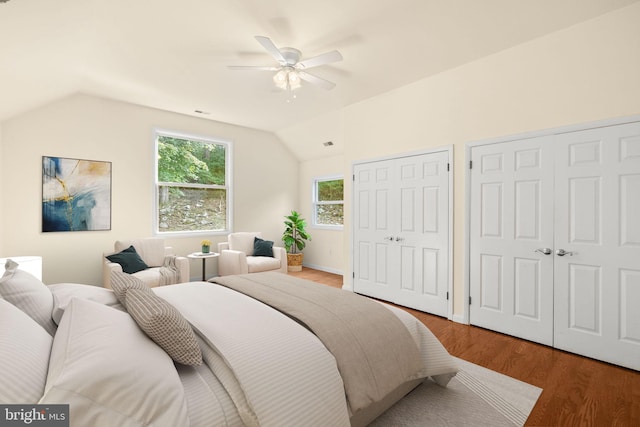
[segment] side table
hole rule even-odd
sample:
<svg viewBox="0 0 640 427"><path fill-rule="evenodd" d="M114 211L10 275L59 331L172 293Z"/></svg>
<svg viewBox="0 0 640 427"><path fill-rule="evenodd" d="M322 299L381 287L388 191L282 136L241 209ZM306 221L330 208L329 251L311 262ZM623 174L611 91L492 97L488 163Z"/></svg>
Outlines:
<svg viewBox="0 0 640 427"><path fill-rule="evenodd" d="M202 281L206 281L206 260L209 258L215 258L219 256L219 253L213 252L209 253L195 252L188 255L187 254L187 258L194 259L201 259L202 261Z"/></svg>

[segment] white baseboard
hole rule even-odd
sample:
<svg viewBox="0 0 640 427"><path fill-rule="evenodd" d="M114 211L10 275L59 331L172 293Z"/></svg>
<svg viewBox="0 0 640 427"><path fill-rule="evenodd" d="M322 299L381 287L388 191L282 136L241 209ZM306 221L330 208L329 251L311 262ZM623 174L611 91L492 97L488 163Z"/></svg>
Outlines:
<svg viewBox="0 0 640 427"><path fill-rule="evenodd" d="M334 274L339 275L343 275L342 271L326 267L316 265L312 264L308 264L303 262L303 266L306 267Z"/></svg>
<svg viewBox="0 0 640 427"><path fill-rule="evenodd" d="M463 315L458 315L454 314L452 318L452 321L463 324L468 324L468 322L465 322L464 317Z"/></svg>

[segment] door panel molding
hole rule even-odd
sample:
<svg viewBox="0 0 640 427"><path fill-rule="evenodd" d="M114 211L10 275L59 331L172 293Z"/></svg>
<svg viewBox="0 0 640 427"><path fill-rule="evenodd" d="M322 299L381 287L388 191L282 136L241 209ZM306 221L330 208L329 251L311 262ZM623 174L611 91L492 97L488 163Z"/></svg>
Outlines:
<svg viewBox="0 0 640 427"><path fill-rule="evenodd" d="M453 310L453 145L435 149L406 153L394 156L356 161L352 165L354 180L353 185L352 234L351 238L352 258L352 284L346 288L452 319ZM363 260L362 242L367 240L376 247L376 259ZM383 187L387 193L384 197L380 196L378 187ZM425 262L435 264L427 269L423 266ZM382 215L375 214L374 209L386 213ZM362 271L365 267L369 269L369 274ZM377 282L378 276L386 282Z"/></svg>

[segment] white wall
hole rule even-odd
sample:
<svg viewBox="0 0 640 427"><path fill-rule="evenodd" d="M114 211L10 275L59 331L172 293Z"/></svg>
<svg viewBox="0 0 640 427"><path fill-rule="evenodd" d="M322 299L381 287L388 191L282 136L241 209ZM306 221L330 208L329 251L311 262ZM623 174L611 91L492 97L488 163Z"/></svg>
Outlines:
<svg viewBox="0 0 640 427"><path fill-rule="evenodd" d="M3 200L2 194L3 182L3 178L4 174L2 164L3 166L3 153L4 153L2 141L2 135L3 137L2 129L2 125L0 122L0 200ZM3 224L3 212L2 206L4 206L4 201L0 206L0 225ZM0 236L0 254L4 253L3 252L4 240L5 239Z"/></svg>
<svg viewBox="0 0 640 427"><path fill-rule="evenodd" d="M279 241L283 228L282 217L298 205L298 184L289 177L298 175L298 162L273 134L231 125L84 95L76 95L5 121L2 126L2 150L0 156L0 195L3 201L0 208L1 256L38 255L43 256L43 279L44 283L75 282L101 285L101 254L112 250L114 240L152 236L154 187L153 182L153 140L152 131L154 127L206 136L217 137L233 141L234 178L233 223L235 230L261 230L268 239ZM41 159L43 155L107 161L112 161L112 231L41 233ZM167 239L168 243L179 256L199 250L201 237ZM193 261L191 277L198 277L201 263ZM227 236L210 236L215 244Z"/></svg>
<svg viewBox="0 0 640 427"><path fill-rule="evenodd" d="M628 7L471 63L441 74L347 107L340 117L344 131L344 175L350 175L352 161L454 144L455 148L454 206L454 311L457 316L463 312L464 256L464 209L465 143L500 136L640 113L640 3ZM350 245L351 186L348 180L345 189L345 225L343 243L345 256L342 269L346 274L351 272ZM301 164L301 179L309 176L317 163L311 161ZM316 248L321 252L328 248Z"/></svg>
<svg viewBox="0 0 640 427"><path fill-rule="evenodd" d="M308 230L311 234L312 240L308 242L304 252L304 260L303 265L337 274L343 274L344 262L343 230L315 228L311 226L313 215L312 196L314 179L323 176L343 174L344 168L344 160L342 155L323 158L313 161L301 162L300 169L299 196L299 211L309 224Z"/></svg>

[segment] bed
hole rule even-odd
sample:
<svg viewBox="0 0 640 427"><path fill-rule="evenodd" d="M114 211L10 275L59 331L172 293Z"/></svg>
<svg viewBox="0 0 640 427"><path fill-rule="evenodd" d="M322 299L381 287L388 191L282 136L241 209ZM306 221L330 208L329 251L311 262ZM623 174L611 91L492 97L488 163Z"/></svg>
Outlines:
<svg viewBox="0 0 640 427"><path fill-rule="evenodd" d="M0 403L39 404L69 404L71 426L111 426L365 426L428 377L444 387L457 370L456 362L423 324L403 310L352 293L274 272L216 278L217 283L193 282L150 289L124 274L113 278L113 290L78 284L59 284L47 286L34 277L8 264L0 285Z"/></svg>

